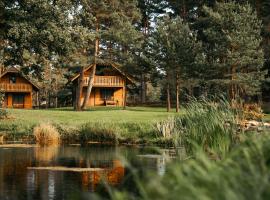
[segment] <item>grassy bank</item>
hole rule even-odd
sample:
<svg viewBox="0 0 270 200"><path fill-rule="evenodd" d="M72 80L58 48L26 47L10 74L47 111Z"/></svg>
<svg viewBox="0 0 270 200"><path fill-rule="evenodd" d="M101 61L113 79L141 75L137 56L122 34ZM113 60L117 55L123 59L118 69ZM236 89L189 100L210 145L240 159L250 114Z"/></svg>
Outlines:
<svg viewBox="0 0 270 200"><path fill-rule="evenodd" d="M61 135L61 138L65 140L82 140L81 131L83 131L84 137L87 138L87 134L95 131L99 132L102 130L112 130L117 133L120 140L125 141L137 142L145 140L155 139L154 130L154 124L159 121L175 115L175 113L167 113L165 108L135 107L130 107L125 110L118 108L98 107L100 108L95 108L82 112L74 112L71 108L44 110L32 110L8 109L9 119L1 120L0 125L0 132L5 132L7 140L19 140L24 139L28 140L33 138L33 128L39 124L44 123L48 123L52 124L57 128Z"/></svg>

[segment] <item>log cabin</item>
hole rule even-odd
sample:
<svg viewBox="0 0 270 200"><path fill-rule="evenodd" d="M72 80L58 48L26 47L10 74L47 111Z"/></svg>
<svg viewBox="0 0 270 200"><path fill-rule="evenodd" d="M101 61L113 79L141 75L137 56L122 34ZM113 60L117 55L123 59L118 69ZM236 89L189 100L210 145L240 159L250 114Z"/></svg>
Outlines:
<svg viewBox="0 0 270 200"><path fill-rule="evenodd" d="M127 84L135 83L132 79L121 71L115 64L109 63L104 64L96 64L96 70L93 87L87 105L88 107L97 106L124 106L126 102ZM92 71L94 64L91 65L84 69L83 89L81 96L81 103L83 102L86 92L89 81L89 76ZM73 103L75 104L76 91L78 87L78 80L80 75L78 72L71 80L73 87L73 99L74 99Z"/></svg>
<svg viewBox="0 0 270 200"><path fill-rule="evenodd" d="M16 108L29 109L33 108L34 105L37 105L37 101L38 97L39 87L36 85L21 73L17 68L13 67L11 67L1 73L0 74L0 91L4 93L4 98L3 107L8 108Z"/></svg>

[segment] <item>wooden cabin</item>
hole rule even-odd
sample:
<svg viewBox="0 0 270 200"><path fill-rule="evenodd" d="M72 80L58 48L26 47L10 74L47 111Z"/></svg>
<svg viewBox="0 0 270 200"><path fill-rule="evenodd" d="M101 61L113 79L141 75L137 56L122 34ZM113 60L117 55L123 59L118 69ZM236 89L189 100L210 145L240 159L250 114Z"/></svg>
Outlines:
<svg viewBox="0 0 270 200"><path fill-rule="evenodd" d="M16 67L12 67L4 71L0 74L0 91L5 93L4 99L4 103L3 107L10 108L20 108L31 109L35 104L36 106L35 100L37 100L39 88L19 71Z"/></svg>
<svg viewBox="0 0 270 200"><path fill-rule="evenodd" d="M97 64L96 69L96 73L94 79L94 84L90 96L87 106L109 106L107 105L116 106L124 106L126 97L127 89L127 84L133 83L132 79L123 73L116 65L112 64ZM90 66L86 68L84 72L83 89L81 96L81 103L83 102L86 92L89 81L89 76L92 71L94 65L90 65ZM74 99L73 103L75 104L76 91L78 87L78 81L80 74L78 74L70 80L73 84L73 99Z"/></svg>

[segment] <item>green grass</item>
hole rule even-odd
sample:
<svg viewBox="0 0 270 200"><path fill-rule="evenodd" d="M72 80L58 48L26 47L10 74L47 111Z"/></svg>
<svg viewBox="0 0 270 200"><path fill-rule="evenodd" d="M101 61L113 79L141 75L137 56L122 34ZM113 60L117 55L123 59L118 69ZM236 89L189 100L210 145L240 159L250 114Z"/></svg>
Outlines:
<svg viewBox="0 0 270 200"><path fill-rule="evenodd" d="M266 114L264 117L264 120L268 122L270 122L270 114Z"/></svg>
<svg viewBox="0 0 270 200"><path fill-rule="evenodd" d="M36 124L42 122L62 123L74 126L84 124L88 122L93 122L116 123L130 122L145 123L149 123L166 118L174 113L167 113L165 109L161 108L147 108L141 107L127 108L127 110L107 108L102 107L82 112L76 112L69 108L64 109L42 110L31 110L9 109L8 111L10 116L14 120L8 120L3 123L17 123L17 122L29 124Z"/></svg>
<svg viewBox="0 0 270 200"><path fill-rule="evenodd" d="M10 135L9 139L17 140L27 136L31 137L33 128L35 126L42 123L50 123L56 126L65 137L69 134L69 138L73 137L76 131L80 130L85 124L91 124L97 126L101 125L105 128L111 129L120 128L121 130L121 135L125 138L134 138L139 137L142 135L150 135L153 130L153 124L158 121L164 119L176 114L173 112L167 113L165 108L139 107L128 107L125 111L121 108L109 107L97 107L81 112L76 112L71 108L67 108L43 110L8 109L9 119L1 121L0 127L0 131L5 131Z"/></svg>

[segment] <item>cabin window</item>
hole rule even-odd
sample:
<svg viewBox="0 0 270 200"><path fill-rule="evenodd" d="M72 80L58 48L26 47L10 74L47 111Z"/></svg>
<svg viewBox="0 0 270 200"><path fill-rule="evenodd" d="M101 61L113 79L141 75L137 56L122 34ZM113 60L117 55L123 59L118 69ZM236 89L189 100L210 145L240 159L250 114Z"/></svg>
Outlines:
<svg viewBox="0 0 270 200"><path fill-rule="evenodd" d="M100 90L101 94L101 98L104 100L113 100L114 98L114 90L112 89L102 89Z"/></svg>
<svg viewBox="0 0 270 200"><path fill-rule="evenodd" d="M10 84L15 84L16 82L16 76L10 76Z"/></svg>

